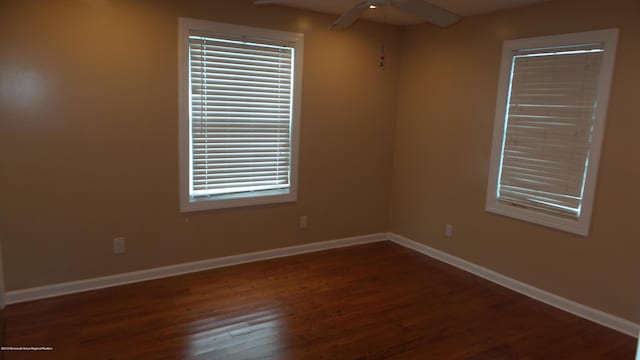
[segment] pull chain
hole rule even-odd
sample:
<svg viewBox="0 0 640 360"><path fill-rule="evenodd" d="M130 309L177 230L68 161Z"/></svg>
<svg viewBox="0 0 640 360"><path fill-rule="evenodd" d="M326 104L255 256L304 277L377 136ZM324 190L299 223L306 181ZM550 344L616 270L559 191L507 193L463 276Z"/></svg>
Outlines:
<svg viewBox="0 0 640 360"><path fill-rule="evenodd" d="M380 60L379 65L380 69L384 69L385 63L385 51L384 38L385 32L383 29L383 38L381 48ZM389 0L385 0L384 7L384 16L383 23L385 27L387 23L388 9L390 5Z"/></svg>

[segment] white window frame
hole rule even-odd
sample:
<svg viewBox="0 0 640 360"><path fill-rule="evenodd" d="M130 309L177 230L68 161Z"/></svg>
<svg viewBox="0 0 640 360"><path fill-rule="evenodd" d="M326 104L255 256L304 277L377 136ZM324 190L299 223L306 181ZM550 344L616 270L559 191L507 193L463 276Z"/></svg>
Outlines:
<svg viewBox="0 0 640 360"><path fill-rule="evenodd" d="M297 201L299 136L301 105L302 71L304 44L304 34L230 24L187 18L178 18L178 30L179 106L179 172L180 212L188 212L278 203ZM257 192L253 193L226 194L208 197L204 199L191 199L190 194L190 113L189 44L189 31L209 32L213 34L225 34L282 41L295 44L294 63L294 81L292 118L290 132L291 132L290 187L283 189Z"/></svg>
<svg viewBox="0 0 640 360"><path fill-rule="evenodd" d="M486 211L581 235L588 237L599 162L614 66L618 35L618 29L609 29L551 36L510 40L504 41L503 46L493 138L489 177L486 199ZM600 42L604 44L604 52L597 94L597 101L598 105L595 112L595 121L586 172L581 209L578 219L572 219L498 201L498 185L505 132L508 98L509 96L513 54L516 50L559 47Z"/></svg>

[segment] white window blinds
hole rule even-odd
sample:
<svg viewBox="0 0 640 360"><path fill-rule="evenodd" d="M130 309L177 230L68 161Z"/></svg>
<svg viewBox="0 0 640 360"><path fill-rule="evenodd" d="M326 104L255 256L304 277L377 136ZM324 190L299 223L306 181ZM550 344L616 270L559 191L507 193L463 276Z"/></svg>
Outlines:
<svg viewBox="0 0 640 360"><path fill-rule="evenodd" d="M292 123L294 60L295 48L286 43L256 38L219 36L207 34L191 33L189 37L190 119L190 165L189 196L193 199L229 194L252 193L288 189L291 184Z"/></svg>
<svg viewBox="0 0 640 360"><path fill-rule="evenodd" d="M497 199L504 202L570 218L578 218L580 214L597 106L598 87L604 50L601 43L572 47L514 51L512 61L511 78L506 117Z"/></svg>

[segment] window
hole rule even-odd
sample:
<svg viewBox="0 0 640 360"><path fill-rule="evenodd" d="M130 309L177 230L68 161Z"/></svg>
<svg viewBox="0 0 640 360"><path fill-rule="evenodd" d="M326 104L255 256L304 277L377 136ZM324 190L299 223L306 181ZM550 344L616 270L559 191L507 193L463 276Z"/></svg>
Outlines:
<svg viewBox="0 0 640 360"><path fill-rule="evenodd" d="M582 235L588 235L597 172L617 43L617 29L545 37L504 41L486 207L488 211Z"/></svg>
<svg viewBox="0 0 640 360"><path fill-rule="evenodd" d="M302 34L284 32L181 18L179 23L180 139L180 197L181 212L295 201L297 189L297 162L303 40Z"/></svg>

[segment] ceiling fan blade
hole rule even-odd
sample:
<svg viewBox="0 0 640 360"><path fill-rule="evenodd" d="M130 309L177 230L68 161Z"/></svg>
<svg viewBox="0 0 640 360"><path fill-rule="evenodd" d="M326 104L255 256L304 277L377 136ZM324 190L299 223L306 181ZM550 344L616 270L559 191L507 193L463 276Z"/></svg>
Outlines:
<svg viewBox="0 0 640 360"><path fill-rule="evenodd" d="M455 23L461 19L461 17L438 6L429 3L423 0L391 0L391 4L395 7L435 25L442 27L446 27Z"/></svg>
<svg viewBox="0 0 640 360"><path fill-rule="evenodd" d="M279 2L276 0L255 0L254 3L254 5L273 4L277 4Z"/></svg>
<svg viewBox="0 0 640 360"><path fill-rule="evenodd" d="M343 29L348 27L355 23L362 14L368 7L369 3L368 1L361 1L341 16L331 25L329 29L332 30Z"/></svg>

